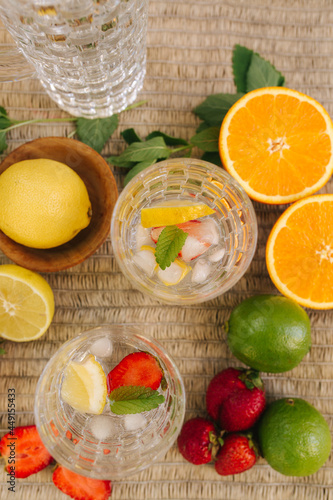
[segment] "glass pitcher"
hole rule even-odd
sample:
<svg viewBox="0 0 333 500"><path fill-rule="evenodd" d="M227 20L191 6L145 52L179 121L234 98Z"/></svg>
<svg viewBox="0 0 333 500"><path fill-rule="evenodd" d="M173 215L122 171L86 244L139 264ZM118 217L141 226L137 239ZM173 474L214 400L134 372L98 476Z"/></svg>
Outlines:
<svg viewBox="0 0 333 500"><path fill-rule="evenodd" d="M124 109L136 99L137 94L142 87L146 69L146 40L148 9L148 0L53 0L0 0L0 18L4 26L12 36L17 46L0 55L0 82L17 80L34 75L38 77L47 93L60 107L73 115L92 118L109 116Z"/></svg>

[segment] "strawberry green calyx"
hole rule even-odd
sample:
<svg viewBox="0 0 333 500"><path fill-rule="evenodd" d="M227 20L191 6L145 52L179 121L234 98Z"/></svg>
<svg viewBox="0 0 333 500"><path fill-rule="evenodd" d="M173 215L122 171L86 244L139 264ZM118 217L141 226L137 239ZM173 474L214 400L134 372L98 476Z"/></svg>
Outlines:
<svg viewBox="0 0 333 500"><path fill-rule="evenodd" d="M255 388L262 389L264 386L263 382L258 371L251 369L250 369L242 371L238 378L245 384L247 388L251 390Z"/></svg>
<svg viewBox="0 0 333 500"><path fill-rule="evenodd" d="M220 449L223 445L224 441L222 437L224 433L224 430L219 433L216 431L210 431L209 434L209 442L210 440L209 448L211 455L212 460L215 460L218 453Z"/></svg>

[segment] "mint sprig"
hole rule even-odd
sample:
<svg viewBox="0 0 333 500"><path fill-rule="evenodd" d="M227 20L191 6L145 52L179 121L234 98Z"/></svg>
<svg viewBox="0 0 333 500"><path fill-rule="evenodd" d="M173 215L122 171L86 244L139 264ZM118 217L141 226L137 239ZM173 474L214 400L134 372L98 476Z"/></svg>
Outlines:
<svg viewBox="0 0 333 500"><path fill-rule="evenodd" d="M181 229L174 225L170 226L166 226L161 232L157 241L155 252L155 258L157 263L162 270L164 270L172 264L175 260L185 243L188 234Z"/></svg>
<svg viewBox="0 0 333 500"><path fill-rule="evenodd" d="M122 386L112 391L109 395L110 405L111 412L118 415L129 414L134 414L152 410L156 408L165 401L164 396L158 393L159 392L148 387L138 386Z"/></svg>
<svg viewBox="0 0 333 500"><path fill-rule="evenodd" d="M118 115L113 115L106 118L101 118L91 119L72 117L48 119L43 118L20 121L21 120L14 120L9 117L5 108L0 106L0 153L2 153L8 148L7 139L7 133L14 129L31 124L40 123L64 123L72 122L76 123L76 129L67 137L72 137L76 134L80 141L88 145L100 153L104 146L118 126ZM128 106L124 111L139 107L147 101L141 101Z"/></svg>

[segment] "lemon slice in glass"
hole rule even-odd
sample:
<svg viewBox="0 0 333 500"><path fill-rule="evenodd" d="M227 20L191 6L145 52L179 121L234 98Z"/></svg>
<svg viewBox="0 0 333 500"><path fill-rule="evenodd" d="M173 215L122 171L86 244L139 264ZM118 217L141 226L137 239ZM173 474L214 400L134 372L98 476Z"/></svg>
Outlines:
<svg viewBox="0 0 333 500"><path fill-rule="evenodd" d="M42 336L48 328L52 320L54 312L54 298L52 290L50 286L43 277L38 274L16 265L2 265L0 268L0 336L8 340L19 342L30 341L35 340Z"/></svg>
<svg viewBox="0 0 333 500"><path fill-rule="evenodd" d="M178 205L168 202L168 205L145 208L141 210L141 225L146 228L163 226L179 224L213 214L214 210L204 203L189 203L178 201Z"/></svg>
<svg viewBox="0 0 333 500"><path fill-rule="evenodd" d="M100 364L96 361L94 356L89 354L83 362L70 362L64 372L64 378L61 389L61 396L63 400L77 410L84 413L101 414L105 406L107 394L107 386L105 374Z"/></svg>

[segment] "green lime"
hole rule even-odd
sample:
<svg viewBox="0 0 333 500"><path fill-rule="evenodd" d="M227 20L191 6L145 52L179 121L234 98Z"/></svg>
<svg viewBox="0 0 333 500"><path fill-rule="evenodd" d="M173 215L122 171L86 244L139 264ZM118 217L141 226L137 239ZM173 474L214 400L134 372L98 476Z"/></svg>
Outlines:
<svg viewBox="0 0 333 500"><path fill-rule="evenodd" d="M294 301L283 296L265 295L257 295L249 298L240 303L232 312L226 327L228 333L227 340L230 349L235 357L250 367L260 371L275 373L288 371L298 365L311 348L311 330L309 317L303 308Z"/></svg>
<svg viewBox="0 0 333 500"><path fill-rule="evenodd" d="M292 476L305 476L315 473L325 462L328 458L331 450L331 436L328 424L320 412L305 400L297 398L285 398L275 401L269 405L259 422L258 429L259 443L262 454L272 468L285 475Z"/></svg>

